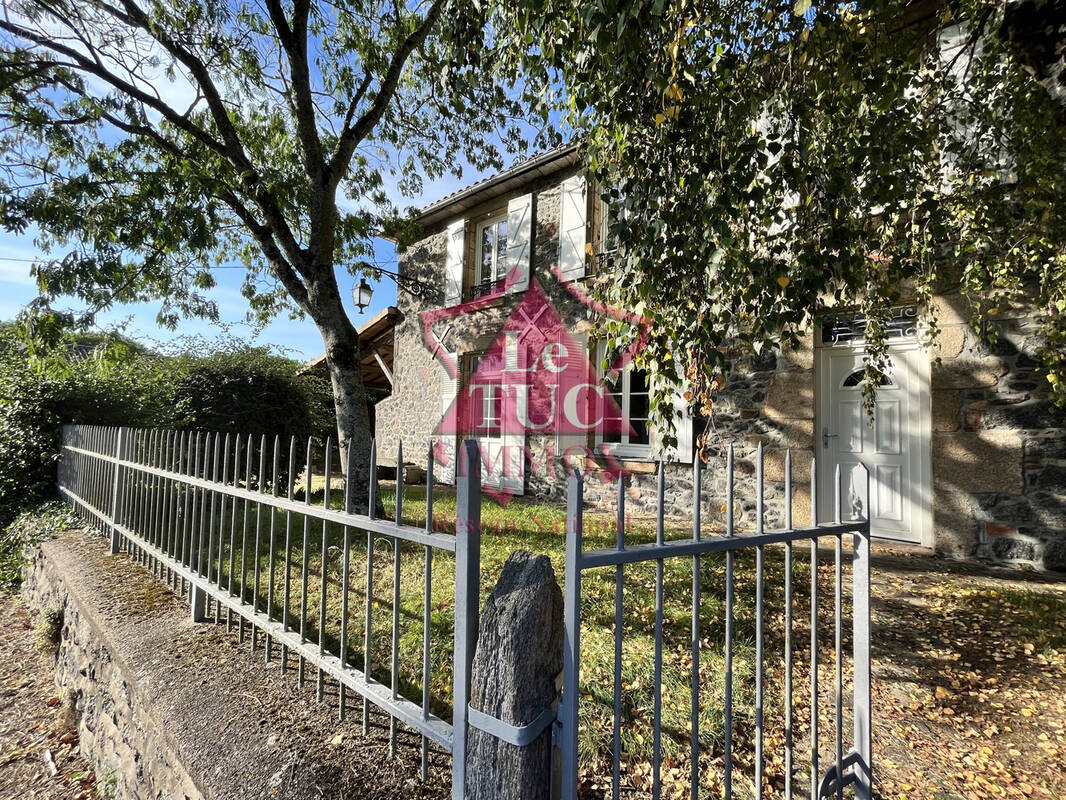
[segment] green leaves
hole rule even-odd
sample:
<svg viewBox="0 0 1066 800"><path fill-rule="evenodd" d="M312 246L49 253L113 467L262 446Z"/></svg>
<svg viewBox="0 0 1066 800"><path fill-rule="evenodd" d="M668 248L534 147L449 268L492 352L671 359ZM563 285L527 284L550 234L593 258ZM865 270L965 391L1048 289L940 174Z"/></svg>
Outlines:
<svg viewBox="0 0 1066 800"><path fill-rule="evenodd" d="M979 49L964 32L947 49L948 30L931 25L899 29L908 12L904 0L876 0L848 6L819 6L800 1L739 6L637 3L594 12L614 20L615 38L590 43L582 26L591 13L560 6L512 11L508 21L537 40L557 42L553 52L533 52L514 38L507 44L567 88L567 106L557 109L584 142L588 176L612 189L613 231L621 247L616 269L599 283L600 299L626 308L642 301L653 326L647 356L658 361L668 353L684 361L693 383L708 398L717 373L809 331L815 316L829 306L854 308L872 319L883 319L892 303L915 300L927 307L933 292L958 285L976 298L992 292L1047 308L1043 332L1055 343L1044 352L1065 373L1066 325L1052 301L1064 297L1066 146L1061 112L987 24ZM997 12L987 0L966 0L953 17L975 30ZM874 324L868 347L871 364L879 364L887 352ZM664 94L675 83L684 90L679 103Z"/></svg>
<svg viewBox="0 0 1066 800"><path fill-rule="evenodd" d="M338 296L311 283L332 280L334 261L360 260L372 252L372 236L407 215L383 187L418 194L425 179L438 179L467 160L479 169L502 167L503 157L495 135L502 122L504 141L514 150L525 150L521 104L506 91L506 77L486 40L487 11L470 0L413 6L378 0L309 5L306 19L294 18L302 4L285 8L285 20L273 19L263 6L178 1L123 14L103 5L91 13L56 16L50 4L29 2L18 19L0 21L0 149L4 154L0 223L10 230L39 227L44 258L40 273L43 306L62 293L78 298L91 314L113 302L155 301L169 325L184 316L216 316L207 264L239 261L247 266L249 282L273 284L248 311L258 322L281 310L311 312L308 296ZM63 50L70 40L85 42L83 58Z"/></svg>

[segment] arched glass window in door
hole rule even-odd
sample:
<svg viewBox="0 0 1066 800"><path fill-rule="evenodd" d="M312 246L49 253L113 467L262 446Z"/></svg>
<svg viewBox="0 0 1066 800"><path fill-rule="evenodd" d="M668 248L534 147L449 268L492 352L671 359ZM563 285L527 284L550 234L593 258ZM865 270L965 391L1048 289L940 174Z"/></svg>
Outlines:
<svg viewBox="0 0 1066 800"><path fill-rule="evenodd" d="M841 388L855 388L861 386L865 376L865 369L860 369L854 371L845 378L841 385ZM878 385L884 387L894 387L897 385L890 376L886 374L881 374L878 381Z"/></svg>

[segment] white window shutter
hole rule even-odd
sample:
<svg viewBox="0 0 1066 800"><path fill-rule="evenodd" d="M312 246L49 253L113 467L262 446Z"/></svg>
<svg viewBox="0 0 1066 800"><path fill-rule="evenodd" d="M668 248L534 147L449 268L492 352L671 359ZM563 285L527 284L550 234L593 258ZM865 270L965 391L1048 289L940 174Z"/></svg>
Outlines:
<svg viewBox="0 0 1066 800"><path fill-rule="evenodd" d="M564 279L568 281L579 279L586 275L587 211L587 184L582 176L574 176L564 180L561 187L560 234L560 271Z"/></svg>
<svg viewBox="0 0 1066 800"><path fill-rule="evenodd" d="M500 478L500 487L507 490L516 495L524 495L524 456L523 447L525 443L525 436L521 431L503 434L503 442L506 448L507 466Z"/></svg>
<svg viewBox="0 0 1066 800"><path fill-rule="evenodd" d="M435 467L436 476L442 483L451 484L455 482L455 468L457 453L456 443L458 438L456 432L452 430L441 433L439 453L441 457ZM442 365L440 377L440 400L441 418L445 419L457 397L458 383L458 374L454 378ZM447 355L452 363L458 365L458 352L452 352ZM455 408L453 417L457 428L459 423L458 416L458 408Z"/></svg>
<svg viewBox="0 0 1066 800"><path fill-rule="evenodd" d="M683 388L673 395L672 400L675 416L675 432L677 443L674 453L674 460L683 463L690 463L693 459L693 419L690 412L690 404L683 398Z"/></svg>
<svg viewBox="0 0 1066 800"><path fill-rule="evenodd" d="M507 247L503 268L500 272L501 276L514 282L508 287L508 293L524 292L529 286L532 252L533 194L527 194L512 199L508 204Z"/></svg>
<svg viewBox="0 0 1066 800"><path fill-rule="evenodd" d="M589 436L588 432L557 430L555 444L557 457L562 458L570 447L583 447L588 445ZM596 353L588 353L587 333L571 333L572 340L580 348L580 352L568 354L568 361L575 361L579 363L583 359L588 358L592 363L594 374L601 378ZM563 397L557 395L555 403L559 404L563 403ZM560 395L564 393L566 387L558 387L557 391ZM580 451L575 451L575 455L581 455ZM570 333L565 328L562 332ZM560 413L558 406L555 413Z"/></svg>
<svg viewBox="0 0 1066 800"><path fill-rule="evenodd" d="M463 262L465 239L465 220L459 220L449 225L447 231L445 274L445 306L457 305L461 301L463 278Z"/></svg>
<svg viewBox="0 0 1066 800"><path fill-rule="evenodd" d="M520 331L516 330L504 330L504 370L512 372L525 368L525 359L519 358L519 348L523 346L519 340Z"/></svg>
<svg viewBox="0 0 1066 800"><path fill-rule="evenodd" d="M674 425L674 435L677 441L677 445L670 447L663 447L661 440L655 431L652 432L652 453L659 453L665 461L683 463L690 463L693 458L693 419L690 412L690 405L684 398L685 387L683 386L673 393L671 400Z"/></svg>

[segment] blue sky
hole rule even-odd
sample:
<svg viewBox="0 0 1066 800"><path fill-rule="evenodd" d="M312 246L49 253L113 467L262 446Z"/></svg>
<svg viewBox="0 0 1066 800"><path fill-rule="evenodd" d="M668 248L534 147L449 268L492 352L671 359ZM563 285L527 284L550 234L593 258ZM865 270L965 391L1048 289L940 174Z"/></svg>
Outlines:
<svg viewBox="0 0 1066 800"><path fill-rule="evenodd" d="M322 352L322 342L315 326L309 319L291 320L284 316L277 318L258 334L245 320L247 305L240 292L244 271L240 269L219 269L214 271L218 285L210 294L218 303L221 321L232 335L248 338L249 343L276 345L285 355L307 361ZM0 231L0 320L12 320L24 306L36 296L36 288L30 273L32 261L41 255L32 234L18 235ZM98 316L99 327L107 329L125 325L125 334L148 344L170 341L179 336L199 336L209 339L216 339L223 331L213 323L200 319L183 320L176 331L167 331L156 324L157 305L153 304L117 305ZM347 299L349 314L358 327L379 311L396 302L396 286L388 277L374 284L373 303L361 316L351 301L351 289L358 280L341 268L337 275L342 294ZM403 205L423 206L485 176L465 164L461 181L449 176L433 182L427 181L419 198L393 198ZM394 268L395 256L393 245L385 240L375 240L377 262ZM74 299L54 303L55 308L80 308Z"/></svg>

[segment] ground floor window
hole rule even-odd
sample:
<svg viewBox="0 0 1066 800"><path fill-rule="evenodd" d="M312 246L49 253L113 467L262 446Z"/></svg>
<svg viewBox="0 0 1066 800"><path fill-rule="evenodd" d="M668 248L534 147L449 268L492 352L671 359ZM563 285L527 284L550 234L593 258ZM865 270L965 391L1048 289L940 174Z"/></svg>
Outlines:
<svg viewBox="0 0 1066 800"><path fill-rule="evenodd" d="M651 429L649 421L650 400L649 395L650 384L648 371L628 365L612 379L604 378L605 398L603 412L600 416L601 423L597 432L597 443L611 446L612 452L620 456L639 458L649 456L651 443ZM608 397L614 402L606 402Z"/></svg>

